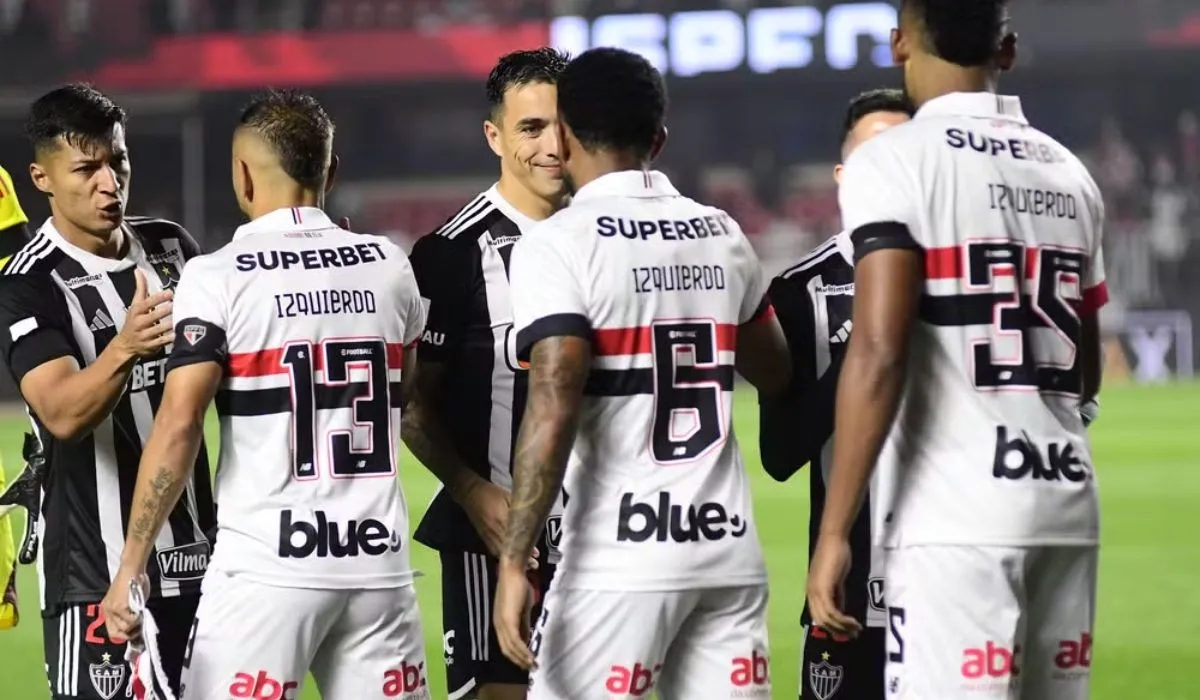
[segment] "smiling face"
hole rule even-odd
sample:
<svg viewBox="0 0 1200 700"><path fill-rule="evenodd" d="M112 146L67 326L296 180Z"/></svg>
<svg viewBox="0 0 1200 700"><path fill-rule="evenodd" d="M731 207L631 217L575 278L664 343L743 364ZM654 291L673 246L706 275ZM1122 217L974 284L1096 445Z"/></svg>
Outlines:
<svg viewBox="0 0 1200 700"><path fill-rule="evenodd" d="M485 133L492 149L501 159L502 179L510 178L530 193L545 201L556 201L562 196L564 185L558 131L557 89L553 84L541 82L512 85L505 91L503 101L495 111L493 118L485 123Z"/></svg>
<svg viewBox="0 0 1200 700"><path fill-rule="evenodd" d="M70 135L59 136L52 144L39 150L37 160L29 167L34 186L50 196L51 209L59 224L71 227L82 233L106 239L122 223L129 192L131 169L123 124L116 123L100 138L77 138Z"/></svg>

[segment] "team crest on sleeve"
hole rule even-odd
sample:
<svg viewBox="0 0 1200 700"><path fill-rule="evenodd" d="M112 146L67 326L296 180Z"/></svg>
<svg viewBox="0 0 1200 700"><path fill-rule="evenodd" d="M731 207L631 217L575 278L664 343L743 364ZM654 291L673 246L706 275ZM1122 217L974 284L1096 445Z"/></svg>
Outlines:
<svg viewBox="0 0 1200 700"><path fill-rule="evenodd" d="M189 324L184 326L182 334L185 341L190 345L195 345L199 342L206 336L207 330L202 324Z"/></svg>
<svg viewBox="0 0 1200 700"><path fill-rule="evenodd" d="M809 682L814 694L818 700L830 700L840 687L844 676L844 668L839 665L833 665L828 662L829 654L824 652L821 663L809 663L808 668Z"/></svg>
<svg viewBox="0 0 1200 700"><path fill-rule="evenodd" d="M106 653L102 655L102 663L89 665L89 675L91 683L98 694L106 700L111 700L124 685L126 673L126 667L124 663L114 664L111 660L111 654Z"/></svg>

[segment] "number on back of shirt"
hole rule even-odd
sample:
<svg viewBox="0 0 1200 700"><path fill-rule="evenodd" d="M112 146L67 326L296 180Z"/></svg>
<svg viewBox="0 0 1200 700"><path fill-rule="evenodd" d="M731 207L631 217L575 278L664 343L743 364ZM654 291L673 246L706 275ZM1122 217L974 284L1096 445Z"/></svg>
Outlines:
<svg viewBox="0 0 1200 700"><path fill-rule="evenodd" d="M1021 242L1003 241L999 242L969 242L966 247L968 289L991 292L992 327L987 339L972 341L969 353L975 387L981 390L1031 390L1076 395L1081 391L1081 366L1077 349L1081 333L1081 325L1077 310L1082 298L1083 273L1088 260L1083 251L1045 246L1029 249ZM1026 292L1026 279L1033 288Z"/></svg>
<svg viewBox="0 0 1200 700"><path fill-rule="evenodd" d="M285 347L280 362L287 368L291 384L293 477L302 480L319 478L319 460L325 460L334 479L395 474L395 463L391 440L391 392L387 343L381 338L361 339L331 340L315 345L309 341L290 342ZM326 427L335 416L343 417L349 412L349 427ZM350 381L352 370L358 370L365 380ZM317 383L315 369L324 369L324 382Z"/></svg>
<svg viewBox="0 0 1200 700"><path fill-rule="evenodd" d="M652 327L654 373L654 420L651 431L651 451L655 462L667 464L691 461L701 456L725 440L725 425L722 414L724 400L718 354L717 324L709 320L687 320L654 323Z"/></svg>

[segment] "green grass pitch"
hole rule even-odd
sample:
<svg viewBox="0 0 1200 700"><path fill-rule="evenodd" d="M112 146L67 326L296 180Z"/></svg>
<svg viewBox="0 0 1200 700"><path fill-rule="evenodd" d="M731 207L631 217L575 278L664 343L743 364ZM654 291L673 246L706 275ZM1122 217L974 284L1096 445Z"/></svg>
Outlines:
<svg viewBox="0 0 1200 700"><path fill-rule="evenodd" d="M1153 387L1111 386L1104 390L1103 412L1092 434L1103 505L1103 537L1099 590L1099 608L1093 664L1093 697L1102 700L1137 698L1176 700L1197 697L1194 671L1200 657L1200 477L1189 470L1200 469L1200 383ZM771 577L770 628L773 698L790 699L797 696L801 598L806 564L807 476L802 473L785 485L776 484L762 473L757 457L756 407L752 393L738 393L735 424L754 483L756 512ZM0 698L7 700L41 700L47 697L34 569L24 566L19 576L23 618L16 630L0 631ZM417 582L426 628L433 699L445 698L441 651L439 570L434 554L418 545L413 550L413 565L428 574ZM435 482L424 469L408 457L402 462L402 480L414 516L428 503ZM10 478L16 474L24 422L16 417L0 421L0 447ZM307 700L319 697L310 682L303 696Z"/></svg>

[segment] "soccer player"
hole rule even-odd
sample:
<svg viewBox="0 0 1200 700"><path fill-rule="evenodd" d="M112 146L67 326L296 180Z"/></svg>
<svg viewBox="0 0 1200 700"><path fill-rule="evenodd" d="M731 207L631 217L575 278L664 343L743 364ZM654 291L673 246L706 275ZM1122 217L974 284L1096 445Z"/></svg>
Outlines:
<svg viewBox="0 0 1200 700"><path fill-rule="evenodd" d="M1098 510L1095 476L1080 404L1095 398L1101 382L1097 311L1107 298L1100 246L1104 206L1094 181L1074 154L1029 124L1016 97L995 94L998 73L1011 67L1016 52L1005 0L904 0L891 46L918 112L910 123L894 127L859 147L846 163L840 187L841 211L856 252L854 326L838 389L833 469L807 589L813 621L833 633L855 633L860 625L841 609L836 592L850 563L849 535L877 458L880 472L873 516L888 550L886 573L889 636L886 682L889 698L1005 698L1070 700L1088 697L1097 563Z"/></svg>
<svg viewBox="0 0 1200 700"><path fill-rule="evenodd" d="M483 132L500 161L500 180L465 206L442 227L417 241L410 258L430 314L421 349L422 368L403 422L405 443L444 483L418 527L414 538L440 552L442 571L443 643L450 698L460 699L476 694L485 700L524 700L528 675L500 652L489 609L495 592L497 558L508 513L513 446L527 391L527 370L516 360L509 276L512 245L537 222L545 219L561 205L564 190L557 129L556 79L568 60L554 49L512 52L499 60L485 85L489 109ZM548 519L541 545L542 565L532 574L540 595L547 590L558 555L562 510L556 505Z"/></svg>
<svg viewBox="0 0 1200 700"><path fill-rule="evenodd" d="M321 209L337 163L331 152L335 125L315 98L282 90L258 97L242 112L233 140L233 182L240 208L250 219L223 249L191 262L176 295L176 342L168 364L163 404L142 459L121 567L105 600L110 624L128 635L138 627L128 605L129 584L139 576L157 532L188 478L203 431L205 412L215 396L223 436L217 483L220 517L217 544L205 583L183 687L188 700L240 697L298 697L309 669L326 700L428 699L421 625L408 555L406 503L395 479L403 383L415 368L416 342L424 327L424 309L406 255L386 238L352 233L335 225Z"/></svg>
<svg viewBox="0 0 1200 700"><path fill-rule="evenodd" d="M119 556L130 513L139 457L161 402L165 349L171 345L172 290L186 262L200 253L195 242L181 227L168 221L125 216L131 174L123 110L102 93L82 85L68 85L45 94L32 105L27 127L36 157L29 170L35 187L48 195L51 217L6 265L0 284L0 352L26 403L47 462L42 492L38 558L47 673L53 698L110 698L125 689L129 673L123 661L125 639L106 634L100 603L120 565ZM168 511L168 524L148 545L149 604L163 631L160 643L167 677L177 682L210 548L204 533L215 521L205 450L195 452L196 478L180 486L188 495Z"/></svg>
<svg viewBox="0 0 1200 700"><path fill-rule="evenodd" d="M780 398L760 398L760 451L765 471L782 482L811 461L810 486L809 556L816 542L831 461L834 394L852 325L851 313L854 291L853 249L848 234L843 232L828 240L772 281L768 293L792 352L793 382ZM855 557L848 576L846 608L856 620L865 621L867 628L859 638L835 637L812 625L807 605L800 621L805 627L805 641L801 658L800 697L807 698L870 700L884 697L885 614L882 553L872 547L869 500L851 529ZM901 90L881 89L862 93L851 101L843 122L840 150L844 159L865 141L891 127L909 121L913 108ZM833 171L835 181L841 180L842 166L838 164Z"/></svg>
<svg viewBox="0 0 1200 700"><path fill-rule="evenodd" d="M661 75L641 55L604 47L580 54L560 75L558 90L559 129L565 174L574 198L570 206L533 229L515 246L511 274L518 360L531 362L528 401L515 452L514 492L500 566L494 621L504 654L524 668L533 667L530 699L643 696L656 687L660 698L769 697L766 574L752 511L749 482L732 429L734 369L761 390L781 391L790 379L790 360L781 330L771 310L759 261L739 227L725 212L682 196L663 173L648 169L665 142L666 93ZM560 565L530 646L524 633L525 564L566 473L567 499Z"/></svg>

